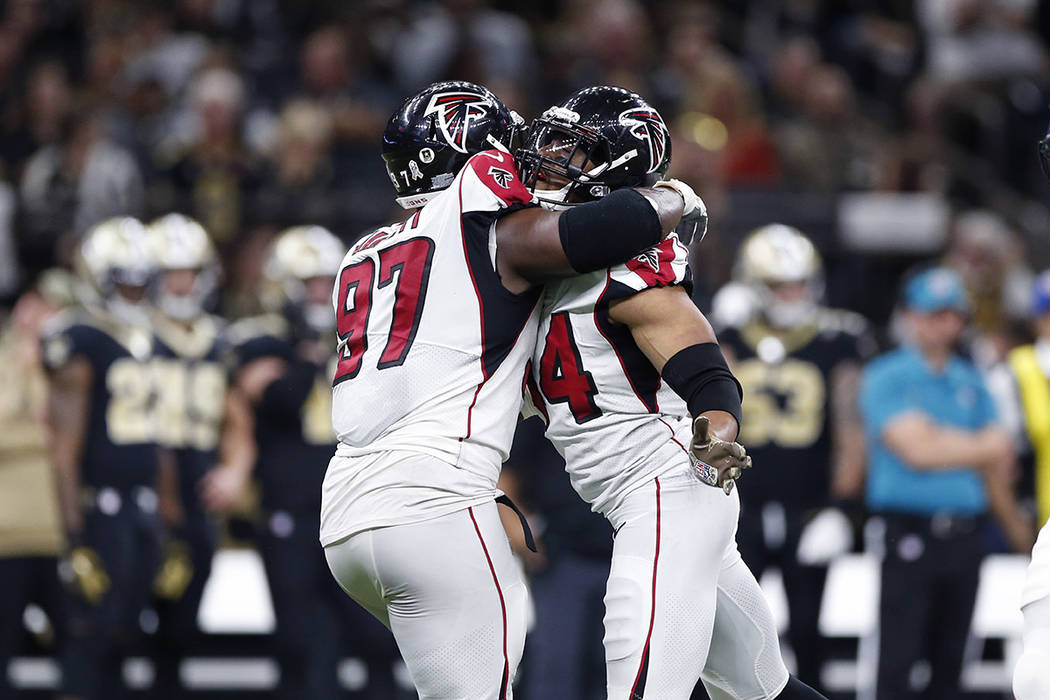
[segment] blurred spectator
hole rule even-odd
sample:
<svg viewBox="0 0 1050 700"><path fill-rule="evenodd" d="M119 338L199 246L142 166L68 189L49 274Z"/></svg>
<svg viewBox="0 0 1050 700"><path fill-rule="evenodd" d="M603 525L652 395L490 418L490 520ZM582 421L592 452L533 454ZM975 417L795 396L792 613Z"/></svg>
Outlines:
<svg viewBox="0 0 1050 700"><path fill-rule="evenodd" d="M336 229L347 217L346 204L335 180L334 168L329 152L333 128L333 122L330 113L315 103L304 100L294 100L286 104L281 114L274 160L265 171L254 209L254 217L270 225L286 227L305 222Z"/></svg>
<svg viewBox="0 0 1050 700"><path fill-rule="evenodd" d="M928 71L940 81L975 81L1007 77L1019 74L1034 74L1042 69L1045 53L1031 27L1035 0L919 0L916 9L919 22L928 35Z"/></svg>
<svg viewBox="0 0 1050 700"><path fill-rule="evenodd" d="M800 103L801 117L790 121L777 132L778 149L786 183L809 190L835 192L848 189L870 190L876 182L881 138L873 125L857 112L853 88L848 74L838 67L819 66L809 70L802 87Z"/></svg>
<svg viewBox="0 0 1050 700"><path fill-rule="evenodd" d="M6 122L0 148L14 178L20 174L24 162L39 148L60 141L68 131L68 118L73 105L73 90L66 71L59 62L49 61L36 66L30 73L27 79L24 98L7 105Z"/></svg>
<svg viewBox="0 0 1050 700"><path fill-rule="evenodd" d="M259 186L259 164L245 146L242 119L246 96L243 81L237 73L226 67L212 67L198 74L191 85L189 123L185 125L187 133L175 134L160 146L154 157L159 176L150 186L150 209L158 212L179 211L195 217L213 236L221 251L227 255L242 236L254 194Z"/></svg>
<svg viewBox="0 0 1050 700"><path fill-rule="evenodd" d="M1008 428L1023 451L1034 458L1034 475L1032 489L1037 510L1037 527L1044 525L1050 518L1050 269L1040 274L1032 286L1031 318L1035 341L1015 348L1008 353L1005 362L993 369L989 383L997 401L1004 426Z"/></svg>
<svg viewBox="0 0 1050 700"><path fill-rule="evenodd" d="M1030 548L1032 536L1012 499L1010 474L1016 460L1011 439L996 423L995 406L981 375L973 364L952 350L963 332L970 306L961 278L946 268L932 268L909 279L904 290L904 320L910 338L904 347L879 357L866 368L861 384L860 405L867 435L868 455L867 506L884 524L876 695L879 700L906 700L916 696L911 689L911 668L917 659L927 658L932 671L924 697L945 700L958 698L964 650L973 611L981 562L987 550L984 535L990 508L1002 521L1010 541L1020 552Z"/></svg>
<svg viewBox="0 0 1050 700"><path fill-rule="evenodd" d="M301 54L301 89L295 101L306 100L328 114L308 116L307 110L299 106L283 112L280 139L301 138L304 119L313 119L318 122L318 131L311 139L313 152L295 156L288 150L304 144L278 144L278 154L285 177L290 176L288 168L293 158L299 161L298 169L305 172L295 177L294 186L307 186L315 190L329 188L338 183L343 204L337 233L349 241L367 229L387 222L392 207L389 181L381 167L376 167L379 139L391 112L400 100L387 84L378 80L349 43L346 34L338 26L324 26L306 37ZM304 212L290 224L323 223L306 218ZM323 172L327 167L332 171L327 175ZM299 130L293 137L289 130ZM313 183L302 182L315 177ZM325 153L330 143L332 152Z"/></svg>
<svg viewBox="0 0 1050 700"><path fill-rule="evenodd" d="M40 148L26 163L20 185L20 242L22 259L29 273L59 264L71 263L72 244L91 226L105 219L121 215L140 215L143 208L143 183L139 169L130 154L107 139L95 112L89 108L64 115L59 141Z"/></svg>
<svg viewBox="0 0 1050 700"><path fill-rule="evenodd" d="M667 57L658 86L669 93L666 97L693 127L686 135L717 156L721 176L730 184L747 186L772 184L778 173L776 149L759 110L757 91L749 77L716 40L717 16L710 7L702 5L682 5L672 17L667 44Z"/></svg>
<svg viewBox="0 0 1050 700"><path fill-rule="evenodd" d="M956 272L962 280L973 305L972 329L976 334L973 350L975 360L983 367L989 367L1003 359L1008 349L1018 342L1015 328L1010 325L1027 317L1031 299L1032 272L1024 265L1021 246L1016 236L999 214L984 210L970 210L959 215L954 224L953 236L943 263Z"/></svg>
<svg viewBox="0 0 1050 700"><path fill-rule="evenodd" d="M57 558L63 547L54 476L47 448L45 409L47 389L40 356L39 336L42 325L57 311L56 300L37 290L30 290L20 297L0 331L0 381L5 389L0 396L0 562L0 699L17 697L8 684L7 663L18 649L23 636L23 611L27 603L36 602L44 607L54 628L61 626L65 619L57 571Z"/></svg>

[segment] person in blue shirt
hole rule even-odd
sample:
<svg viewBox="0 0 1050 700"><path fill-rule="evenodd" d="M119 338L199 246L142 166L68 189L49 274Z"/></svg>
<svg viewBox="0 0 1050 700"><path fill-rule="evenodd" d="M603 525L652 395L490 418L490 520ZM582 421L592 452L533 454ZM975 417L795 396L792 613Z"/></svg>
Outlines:
<svg viewBox="0 0 1050 700"><path fill-rule="evenodd" d="M983 531L990 506L998 514L1008 500L1015 457L1010 436L996 424L995 404L977 368L955 350L966 324L971 305L959 276L947 268L931 268L912 277L905 285L903 323L909 341L904 346L877 358L863 372L859 401L868 444L867 506L885 522L885 542L881 576L880 633L876 696L878 700L906 700L914 696L909 685L912 664L922 657L930 662L931 678L923 697L929 700L957 699L965 644L976 596L980 564L985 553Z"/></svg>

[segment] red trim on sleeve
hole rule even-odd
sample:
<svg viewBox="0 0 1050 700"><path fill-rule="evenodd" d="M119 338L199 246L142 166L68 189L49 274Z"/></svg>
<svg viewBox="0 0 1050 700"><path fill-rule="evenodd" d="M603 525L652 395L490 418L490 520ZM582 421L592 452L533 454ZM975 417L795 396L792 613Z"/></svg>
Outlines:
<svg viewBox="0 0 1050 700"><path fill-rule="evenodd" d="M676 238L672 236L664 239L661 243L646 250L634 258L627 261L626 267L643 279L648 287L661 287L675 284L677 280L674 268L672 264L676 257L675 243Z"/></svg>
<svg viewBox="0 0 1050 700"><path fill-rule="evenodd" d="M499 150L494 149L479 153L471 158L468 163L484 186L503 202L507 206L518 204L527 204L532 201L533 196L519 179L512 156Z"/></svg>

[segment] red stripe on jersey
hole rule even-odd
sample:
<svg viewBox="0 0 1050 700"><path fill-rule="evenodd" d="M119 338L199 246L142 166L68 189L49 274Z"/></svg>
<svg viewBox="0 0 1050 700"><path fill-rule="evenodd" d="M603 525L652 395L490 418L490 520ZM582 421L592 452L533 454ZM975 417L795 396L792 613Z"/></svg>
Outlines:
<svg viewBox="0 0 1050 700"><path fill-rule="evenodd" d="M674 430L671 425L666 422L663 418L659 418L660 422L664 424L671 432L671 440L676 444L689 456L689 450L684 446L676 439Z"/></svg>
<svg viewBox="0 0 1050 700"><path fill-rule="evenodd" d="M467 162L482 183L507 206L515 204L526 204L532 201L533 196L519 179L513 159L509 154L495 149L477 154Z"/></svg>
<svg viewBox="0 0 1050 700"><path fill-rule="evenodd" d="M657 413L659 410L657 395L653 393L653 404L651 407L638 390L634 382L623 358L617 346L610 337L606 334L598 320L598 310L602 308L603 302L612 281L611 270L607 270L607 279L606 284L595 305L593 315L595 327L613 350L618 360L624 375L636 396L646 409L651 413Z"/></svg>
<svg viewBox="0 0 1050 700"><path fill-rule="evenodd" d="M639 698L644 698L644 694L647 677L651 639L655 621L658 564L660 548L661 530L661 514L660 485L659 478L654 479L656 494L656 535L651 592L651 615L647 635L634 685L628 700L635 700Z"/></svg>
<svg viewBox="0 0 1050 700"><path fill-rule="evenodd" d="M471 507L468 511L483 551L497 591L501 607L503 627L503 648L504 666L498 700L505 700L510 682L509 675L509 659L507 651L507 620L506 605L500 584L492 561Z"/></svg>

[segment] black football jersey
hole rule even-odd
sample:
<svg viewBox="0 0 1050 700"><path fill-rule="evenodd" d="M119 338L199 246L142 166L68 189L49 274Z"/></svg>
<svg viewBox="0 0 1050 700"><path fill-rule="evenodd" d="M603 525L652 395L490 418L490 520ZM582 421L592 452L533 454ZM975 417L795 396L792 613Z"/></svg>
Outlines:
<svg viewBox="0 0 1050 700"><path fill-rule="evenodd" d="M50 370L58 369L79 356L90 362L92 374L88 427L81 459L81 483L86 486L126 489L138 486L154 486L156 478L157 457L152 416L155 394L150 365L152 341L149 331L128 326L100 313L77 312L56 318L45 330L42 340L44 364Z"/></svg>
<svg viewBox="0 0 1050 700"><path fill-rule="evenodd" d="M736 357L733 370L744 391L742 422L739 439L753 459L754 467L738 482L743 503L759 503L774 500L789 506L804 508L815 507L827 501L831 475L831 374L841 363L862 361L874 351L865 320L855 314L825 309L809 324L778 334L758 322L724 330L719 337L720 343Z"/></svg>
<svg viewBox="0 0 1050 700"><path fill-rule="evenodd" d="M158 392L155 409L157 442L163 447L171 449L175 456L183 505L189 510L199 510L200 504L197 489L200 478L216 464L223 421L228 380L226 360L227 349L222 320L204 314L186 327L159 316L154 322L154 348L152 368Z"/></svg>
<svg viewBox="0 0 1050 700"><path fill-rule="evenodd" d="M264 357L274 357L287 361L287 372L267 389L255 412L255 432L258 448L256 475L260 483L262 503L265 509L319 512L321 483L329 461L334 453L336 442L331 416L331 386L336 360L334 342L330 361L323 367L298 359L291 327L283 318L271 315L240 321L231 328L230 336L237 368Z"/></svg>

